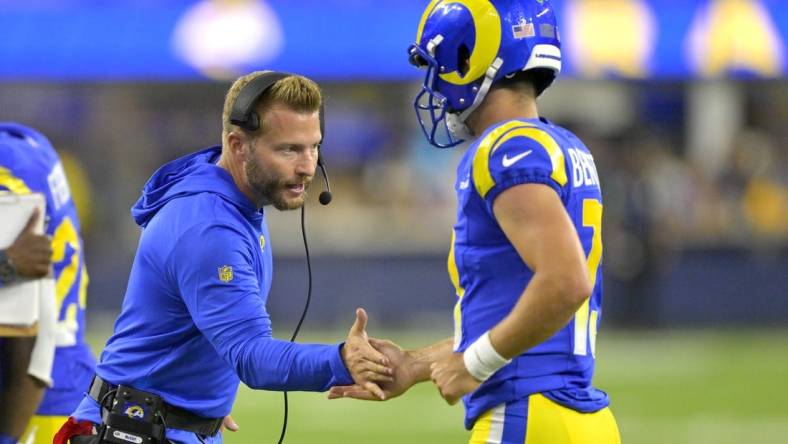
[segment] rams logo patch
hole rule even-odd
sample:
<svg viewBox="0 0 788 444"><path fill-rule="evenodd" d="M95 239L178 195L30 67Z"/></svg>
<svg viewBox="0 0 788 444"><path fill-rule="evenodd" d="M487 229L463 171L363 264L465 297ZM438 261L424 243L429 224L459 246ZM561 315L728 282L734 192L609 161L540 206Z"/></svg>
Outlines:
<svg viewBox="0 0 788 444"><path fill-rule="evenodd" d="M265 249L266 241L264 236L262 235L261 234L259 238L261 250L264 251Z"/></svg>
<svg viewBox="0 0 788 444"><path fill-rule="evenodd" d="M130 418L144 418L144 411L141 406L135 405L133 405L129 407L124 411L124 414Z"/></svg>
<svg viewBox="0 0 788 444"><path fill-rule="evenodd" d="M233 270L231 266L226 265L221 267L218 270L218 275L220 280L225 283L230 282L233 278Z"/></svg>

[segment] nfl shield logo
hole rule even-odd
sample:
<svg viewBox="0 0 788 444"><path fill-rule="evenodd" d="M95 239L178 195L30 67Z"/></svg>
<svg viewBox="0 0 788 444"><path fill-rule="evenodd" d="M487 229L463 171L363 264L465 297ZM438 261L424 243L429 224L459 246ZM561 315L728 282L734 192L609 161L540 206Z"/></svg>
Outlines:
<svg viewBox="0 0 788 444"><path fill-rule="evenodd" d="M226 283L231 281L233 278L233 271L231 266L226 265L219 268L218 271L219 278L221 281Z"/></svg>

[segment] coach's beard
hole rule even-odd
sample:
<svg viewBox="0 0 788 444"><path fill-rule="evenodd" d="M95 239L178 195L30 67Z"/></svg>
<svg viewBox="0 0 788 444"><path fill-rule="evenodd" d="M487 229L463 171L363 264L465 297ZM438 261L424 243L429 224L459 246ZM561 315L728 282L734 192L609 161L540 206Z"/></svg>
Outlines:
<svg viewBox="0 0 788 444"><path fill-rule="evenodd" d="M298 209L303 205L307 197L307 190L312 180L312 176L299 176L291 180L287 180L264 169L253 159L247 159L245 166L245 170L248 183L257 195L263 198L265 203L273 205L276 209L281 211ZM298 197L292 198L286 197L290 190L290 185L303 184L303 190Z"/></svg>

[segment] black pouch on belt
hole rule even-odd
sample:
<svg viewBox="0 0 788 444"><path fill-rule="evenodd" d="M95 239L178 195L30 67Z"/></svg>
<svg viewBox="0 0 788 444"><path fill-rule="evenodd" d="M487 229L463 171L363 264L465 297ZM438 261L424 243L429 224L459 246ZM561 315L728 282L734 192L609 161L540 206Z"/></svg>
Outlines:
<svg viewBox="0 0 788 444"><path fill-rule="evenodd" d="M163 416L163 400L158 395L119 385L111 401L111 407L103 412L103 421L98 434L101 438L101 443L131 444L161 444L165 442L165 425L162 420Z"/></svg>

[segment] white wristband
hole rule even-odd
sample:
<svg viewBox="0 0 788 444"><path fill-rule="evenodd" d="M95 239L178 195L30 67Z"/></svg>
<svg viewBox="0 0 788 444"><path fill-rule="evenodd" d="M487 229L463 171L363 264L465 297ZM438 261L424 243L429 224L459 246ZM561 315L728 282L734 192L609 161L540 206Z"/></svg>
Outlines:
<svg viewBox="0 0 788 444"><path fill-rule="evenodd" d="M463 356L465 367L472 376L481 382L485 381L499 369L512 361L504 358L495 350L490 341L490 331L486 332L465 350Z"/></svg>

